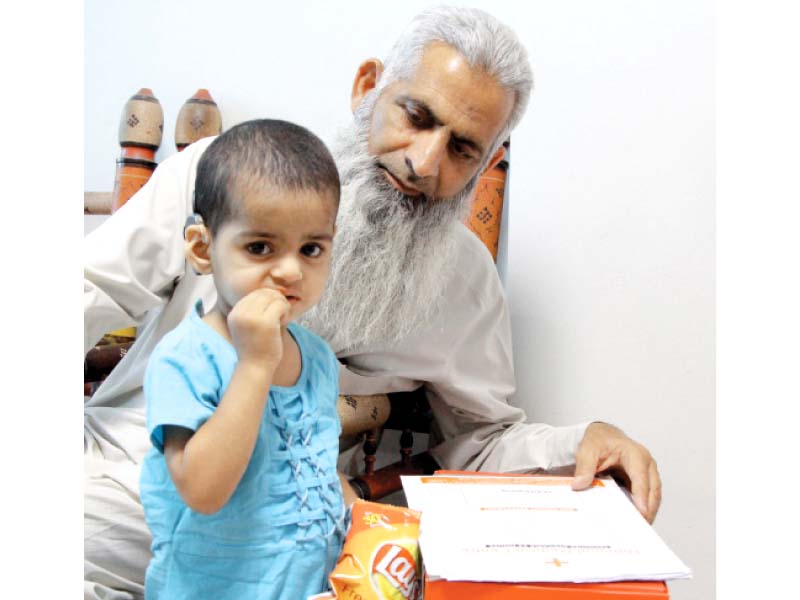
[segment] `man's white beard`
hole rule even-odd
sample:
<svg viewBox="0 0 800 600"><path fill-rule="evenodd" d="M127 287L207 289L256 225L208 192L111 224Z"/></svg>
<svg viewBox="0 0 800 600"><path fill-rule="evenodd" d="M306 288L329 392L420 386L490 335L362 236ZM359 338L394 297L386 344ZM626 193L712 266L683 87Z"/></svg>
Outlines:
<svg viewBox="0 0 800 600"><path fill-rule="evenodd" d="M368 101L356 115L356 122L340 133L333 150L342 180L342 190L330 277L322 301L299 321L324 338L336 353L393 344L430 322L443 305L443 284L447 279L446 269L454 268L456 248L454 230L467 214L478 176L473 177L462 192L452 198L436 200L408 197L392 187L367 151L369 126L373 103Z"/></svg>

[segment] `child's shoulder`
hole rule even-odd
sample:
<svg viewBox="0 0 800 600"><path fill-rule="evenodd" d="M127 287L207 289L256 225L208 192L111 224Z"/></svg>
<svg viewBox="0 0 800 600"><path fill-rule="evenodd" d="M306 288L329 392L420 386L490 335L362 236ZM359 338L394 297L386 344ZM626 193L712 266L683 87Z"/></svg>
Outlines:
<svg viewBox="0 0 800 600"><path fill-rule="evenodd" d="M288 326L292 336L299 345L304 348L313 349L328 353L333 353L329 345L319 336L310 330L295 322L291 322Z"/></svg>
<svg viewBox="0 0 800 600"><path fill-rule="evenodd" d="M188 315L172 330L163 336L154 349L149 362L161 361L166 360L184 362L195 362L199 360L212 360L227 349L223 347L228 344L221 336L203 321L195 310Z"/></svg>
<svg viewBox="0 0 800 600"><path fill-rule="evenodd" d="M292 335L304 356L309 359L330 364L338 362L333 352L328 343L315 333L296 323L290 323L289 328Z"/></svg>

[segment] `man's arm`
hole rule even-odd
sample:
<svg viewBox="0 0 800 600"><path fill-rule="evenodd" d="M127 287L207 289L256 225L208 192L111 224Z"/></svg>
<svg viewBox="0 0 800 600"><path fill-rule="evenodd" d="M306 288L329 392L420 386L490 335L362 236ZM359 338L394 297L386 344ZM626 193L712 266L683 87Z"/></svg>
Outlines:
<svg viewBox="0 0 800 600"><path fill-rule="evenodd" d="M434 449L433 455L441 465L447 468L501 472L551 471L572 465L575 459L575 450L588 424L558 427L540 423L528 423L523 409L508 403L516 390L512 353L510 321L507 304L491 264L486 270L483 283L471 280L469 289L460 291L458 298L442 315L440 326L443 335L431 349L430 362L437 366L424 378L428 398L444 441Z"/></svg>
<svg viewBox="0 0 800 600"><path fill-rule="evenodd" d="M197 161L212 138L191 145L182 152L166 159L156 170L146 185L104 223L84 238L84 354L106 333L120 328L139 324L148 310L167 301L177 280L185 273L182 230L186 217L191 211Z"/></svg>
<svg viewBox="0 0 800 600"><path fill-rule="evenodd" d="M492 264L475 256L469 257L471 243L466 242L464 258L470 264L458 266L478 275L457 279L452 286L460 289L448 290L448 296L457 299L446 310L439 328L443 335L431 357L440 366L426 379L430 403L445 441L432 452L442 466L450 468L505 472L518 472L534 470L555 470L576 464L574 489L587 488L594 474L608 469L621 470L629 481L635 503L642 514L652 523L660 502L660 481L655 463L647 450L613 426L597 423L561 427L525 422L525 412L507 403L515 391L508 307Z"/></svg>

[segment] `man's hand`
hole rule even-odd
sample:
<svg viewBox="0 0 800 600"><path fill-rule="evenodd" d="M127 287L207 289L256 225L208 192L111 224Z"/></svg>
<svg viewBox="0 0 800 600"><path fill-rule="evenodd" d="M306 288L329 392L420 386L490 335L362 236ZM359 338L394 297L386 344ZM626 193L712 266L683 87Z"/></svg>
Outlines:
<svg viewBox="0 0 800 600"><path fill-rule="evenodd" d="M620 429L608 424L596 422L588 426L576 452L576 466L572 489L581 490L590 486L596 473L611 470L622 476L625 485L631 492L635 506L648 522L652 524L661 502L661 482L655 461L647 449L624 434Z"/></svg>

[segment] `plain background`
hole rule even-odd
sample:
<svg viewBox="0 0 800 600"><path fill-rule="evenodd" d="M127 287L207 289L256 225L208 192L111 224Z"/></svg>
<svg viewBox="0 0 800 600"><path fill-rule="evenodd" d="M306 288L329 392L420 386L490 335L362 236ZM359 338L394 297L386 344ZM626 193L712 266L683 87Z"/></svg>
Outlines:
<svg viewBox="0 0 800 600"><path fill-rule="evenodd" d="M466 2L485 9L513 27L528 50L534 70L535 90L525 119L513 134L507 225L500 264L511 308L518 390L512 401L526 409L531 420L560 424L602 419L616 424L649 448L658 461L664 484L664 500L654 527L694 573L694 580L669 584L674 600L704 600L714 595L714 447L715 144L714 15L711 3L684 0L677 2ZM248 118L273 117L299 122L328 140L349 118L349 91L359 62L371 56L382 58L409 18L431 3L307 2L295 10L283 4L195 0L191 2L87 2L85 6L84 190L111 191L119 148L116 136L123 104L139 87L150 87L164 108L165 124L159 162L174 152L174 123L182 103L199 88L208 88L220 107L225 129Z"/></svg>

